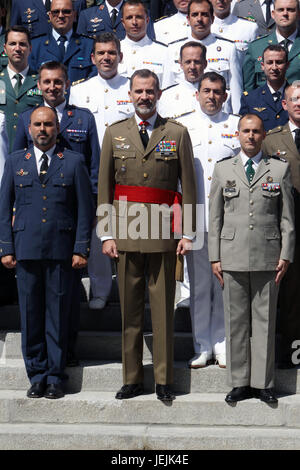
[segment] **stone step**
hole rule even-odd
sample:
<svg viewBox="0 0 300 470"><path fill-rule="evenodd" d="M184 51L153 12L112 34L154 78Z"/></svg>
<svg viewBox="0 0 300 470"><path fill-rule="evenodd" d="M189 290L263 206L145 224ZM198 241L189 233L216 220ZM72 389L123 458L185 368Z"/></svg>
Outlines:
<svg viewBox="0 0 300 470"><path fill-rule="evenodd" d="M121 331L121 313L119 303L110 301L103 310L90 310L87 302L81 303L80 326L80 331ZM18 305L8 305L0 307L0 330L20 330L20 315ZM191 332L191 323L189 309L185 308L179 308L174 313L174 330L180 332ZM152 331L151 322L151 314L149 304L145 305L144 327L144 331Z"/></svg>
<svg viewBox="0 0 300 470"><path fill-rule="evenodd" d="M122 372L122 366L121 362L108 361L81 361L78 367L67 368L66 372L69 378L66 384L66 391L69 393L77 393L81 391L102 391L115 393L123 385ZM215 365L211 365L205 368L196 370L189 369L186 362L176 362L174 364L174 391L181 393L221 393L226 394L229 390L226 380L226 369L221 369ZM0 362L0 390L27 390L30 385L26 374L23 359L9 359L4 361ZM279 393L286 394L300 394L300 369L277 369L275 376L275 388ZM153 367L151 361L144 361L144 382L145 390L149 392L154 392L154 384Z"/></svg>
<svg viewBox="0 0 300 470"><path fill-rule="evenodd" d="M61 400L50 400L45 398L31 399L26 397L24 391L2 390L0 394L0 416L1 428L3 423L20 423L85 424L91 424L106 425L110 424L127 425L158 425L215 427L220 426L226 427L239 426L268 428L281 427L292 428L300 430L300 394L280 397L278 405L269 406L257 399L250 399L231 406L225 403L224 394L208 393L197 393L177 395L175 400L169 404L163 403L157 399L155 394L151 393L127 400L115 400L113 392L83 392L65 395Z"/></svg>
<svg viewBox="0 0 300 470"><path fill-rule="evenodd" d="M121 332L99 331L84 331L79 333L77 343L77 354L80 359L118 360L121 360L122 352L122 344ZM16 332L0 331L0 360L18 358L22 358L21 347L21 332ZM188 360L194 355L192 338L190 333L185 333L175 332L174 339L174 354L175 360ZM144 333L144 359L148 360L152 358L152 333Z"/></svg>
<svg viewBox="0 0 300 470"><path fill-rule="evenodd" d="M185 455L183 451L195 450L300 450L300 430L280 427L241 427L221 426L217 427L153 425L120 425L76 424L12 424L7 423L1 424L0 433L0 450L101 450L116 451L101 455L101 463L111 467L114 458L120 458L129 457L131 454L119 452L131 450L147 451L141 453L140 458L145 458L143 466L135 462L134 468L152 467L157 463L155 455L151 455L148 451L169 450L180 450L181 458ZM194 457L199 458L199 454L191 455L186 456L189 465ZM131 457L136 456L133 452Z"/></svg>
<svg viewBox="0 0 300 470"><path fill-rule="evenodd" d="M66 390L71 393L77 393L81 391L103 391L115 393L123 385L122 372L122 365L120 362L98 361L81 361L80 366L65 369L69 378L66 384ZM187 393L194 392L203 393L220 392L225 393L229 390L226 384L226 372L225 370L213 365L201 370L190 370L185 362L175 362L174 367L174 390L181 393ZM0 366L0 389L5 390L27 390L30 385L26 373L22 359L11 359L4 362ZM145 390L149 392L154 392L154 380L152 363L148 361L144 361L144 380Z"/></svg>

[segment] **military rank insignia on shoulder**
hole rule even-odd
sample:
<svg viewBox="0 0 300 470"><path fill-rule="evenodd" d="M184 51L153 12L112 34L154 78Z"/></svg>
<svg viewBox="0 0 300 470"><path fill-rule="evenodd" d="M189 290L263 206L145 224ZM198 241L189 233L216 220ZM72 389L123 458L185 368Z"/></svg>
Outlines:
<svg viewBox="0 0 300 470"><path fill-rule="evenodd" d="M219 163L230 159L234 157L236 155L231 155L233 156L228 156L221 159L216 162L217 163Z"/></svg>
<svg viewBox="0 0 300 470"><path fill-rule="evenodd" d="M226 41L232 43L236 42L235 41L224 37L219 36L215 34L216 35L214 35L216 39Z"/></svg>
<svg viewBox="0 0 300 470"><path fill-rule="evenodd" d="M174 87L179 85L179 83L175 83L171 85L170 85L167 87L163 89L162 88L162 92L164 92Z"/></svg>
<svg viewBox="0 0 300 470"><path fill-rule="evenodd" d="M173 116L169 119L175 119L189 115L195 112L195 109L194 109L190 111L189 111L176 115Z"/></svg>
<svg viewBox="0 0 300 470"><path fill-rule="evenodd" d="M163 16L155 20L154 23L156 23L164 19L170 17L166 15L164 16Z"/></svg>
<svg viewBox="0 0 300 470"><path fill-rule="evenodd" d="M249 92L248 94L248 91L245 91L243 92L244 96L248 96Z"/></svg>
<svg viewBox="0 0 300 470"><path fill-rule="evenodd" d="M153 42L157 44L161 45L165 47L168 47L168 45L165 45L167 44L161 42L154 39L152 39Z"/></svg>
<svg viewBox="0 0 300 470"><path fill-rule="evenodd" d="M266 135L268 136L269 135L276 134L277 132L281 132L283 128L282 126L278 126L274 128L267 131Z"/></svg>
<svg viewBox="0 0 300 470"><path fill-rule="evenodd" d="M271 158L282 161L283 162L287 162L286 158L284 158L286 154L286 151L281 151L279 150L273 154L268 157Z"/></svg>
<svg viewBox="0 0 300 470"><path fill-rule="evenodd" d="M109 125L109 127L112 127L119 123L123 122L129 119L130 119L130 117L126 117L126 118L121 119L117 121L116 121Z"/></svg>
<svg viewBox="0 0 300 470"><path fill-rule="evenodd" d="M253 16L249 15L247 16L238 16L239 19L242 19L247 21L254 22L255 24L256 20Z"/></svg>
<svg viewBox="0 0 300 470"><path fill-rule="evenodd" d="M72 82L72 86L76 86L78 84L83 82L87 80L87 78L82 78L82 79Z"/></svg>
<svg viewBox="0 0 300 470"><path fill-rule="evenodd" d="M188 37L183 37L185 38L181 38L171 42L170 44L169 42L169 46L171 45L179 42L188 40Z"/></svg>

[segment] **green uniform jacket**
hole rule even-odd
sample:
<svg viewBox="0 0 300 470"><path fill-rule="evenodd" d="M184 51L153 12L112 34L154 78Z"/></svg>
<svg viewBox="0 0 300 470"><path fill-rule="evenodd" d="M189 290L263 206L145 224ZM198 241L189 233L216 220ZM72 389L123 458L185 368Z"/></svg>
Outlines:
<svg viewBox="0 0 300 470"><path fill-rule="evenodd" d="M262 58L264 49L271 44L278 44L276 34L276 30L271 34L263 37L254 41L250 44L246 53L243 65L243 78L244 90L249 91L265 84L266 80L265 76L261 69ZM289 83L300 79L300 32L299 30L288 56L289 64L286 74L286 78Z"/></svg>
<svg viewBox="0 0 300 470"><path fill-rule="evenodd" d="M7 68L4 68L0 73L0 110L5 111L7 131L9 142L9 151L12 151L13 144L15 136L19 114L28 109L40 105L43 101L41 94L37 87L37 83L38 77L30 69L17 95L11 84L8 73Z"/></svg>
<svg viewBox="0 0 300 470"><path fill-rule="evenodd" d="M127 232L131 223L136 219L136 215L130 216L130 208L132 203L125 204L114 200L114 184L156 188L174 191L178 191L178 182L181 182L182 205L189 204L190 216L184 219L183 234L192 236L195 229L196 187L193 153L191 141L186 127L170 119L163 118L158 115L147 148L144 149L136 122L135 116L113 124L107 128L103 141L101 152L98 187L98 209L99 221L97 234L101 237L110 236L116 240L118 251L132 251L145 253L175 251L176 243L170 230L169 222L169 239L162 234L161 226L157 227L151 215L151 205L154 211L158 204L137 204L145 218L142 223L140 229L143 234L141 238L133 239ZM105 219L99 212L99 204L113 204L116 212L116 232L112 233L113 224L105 232L99 225ZM166 206L162 212L162 217L167 227L170 219L170 209ZM166 150L171 141L173 148L169 151ZM156 236L150 231L159 228Z"/></svg>

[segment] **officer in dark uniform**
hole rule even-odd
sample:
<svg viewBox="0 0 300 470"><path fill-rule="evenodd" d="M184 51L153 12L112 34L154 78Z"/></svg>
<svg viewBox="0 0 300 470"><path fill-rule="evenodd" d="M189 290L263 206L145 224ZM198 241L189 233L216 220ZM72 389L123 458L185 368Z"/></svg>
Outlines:
<svg viewBox="0 0 300 470"><path fill-rule="evenodd" d="M261 63L262 70L266 77L266 84L249 92L245 91L242 95L241 100L241 107L239 113L242 115L250 113L256 114L263 120L265 130L267 131L280 125L284 125L288 120L288 113L282 108L282 100L287 83L285 77L288 66L288 54L286 49L280 45L276 44L267 46L263 53L263 59Z"/></svg>
<svg viewBox="0 0 300 470"><path fill-rule="evenodd" d="M100 148L95 119L91 111L67 103L65 99L65 93L70 83L67 76L67 72L65 66L58 62L47 62L40 67L38 85L42 92L45 106L49 106L56 109L60 123L60 132L57 141L62 147L75 151L84 155L86 164L88 168L95 201L97 196L97 191L98 173L100 157ZM80 320L80 272L74 270L73 275L74 279L72 293L72 298L69 335L69 341L67 365L72 366L77 365L78 361L76 360L75 349ZM19 118L14 146L14 150L19 150L27 148L32 145L32 138L30 134L29 129L31 110L26 110Z"/></svg>
<svg viewBox="0 0 300 470"><path fill-rule="evenodd" d="M74 22L76 17L76 12L73 8L73 4L71 0L52 0L51 9L49 13L52 29L50 33L36 38L32 41L32 52L29 59L30 66L37 70L44 62L56 60L65 64L68 70L68 75L71 82L87 78L92 70L92 65L90 57L93 45L93 41L88 38L81 37L73 31Z"/></svg>
<svg viewBox="0 0 300 470"><path fill-rule="evenodd" d="M30 33L32 39L33 38L43 35L47 32L51 32L51 26L49 17L47 12L48 12L51 6L51 0L13 0L12 5L10 23L12 26L17 24L25 26ZM80 12L86 8L86 0L73 0L74 8L79 16Z"/></svg>
<svg viewBox="0 0 300 470"><path fill-rule="evenodd" d="M31 49L30 39L28 31L23 26L16 26L11 28L6 32L5 39L5 52L8 58L8 65L0 73L0 109L5 112L6 118L7 131L9 142L9 150L12 150L16 130L18 117L20 113L29 108L33 108L41 104L42 100L41 94L37 87L37 75L28 67L28 59Z"/></svg>
<svg viewBox="0 0 300 470"><path fill-rule="evenodd" d="M120 40L124 39L126 34L122 21L122 6L124 2L121 0L107 0L98 5L84 10L80 15L78 22L77 33L83 36L87 36L94 39L99 34L105 32L114 32ZM147 35L152 39L156 38L153 27L153 23L150 19L147 30Z"/></svg>
<svg viewBox="0 0 300 470"><path fill-rule="evenodd" d="M59 129L58 119L54 110L48 107L40 107L31 114L30 130L34 146L26 150L14 152L6 162L0 193L0 253L2 263L8 268L16 267L21 318L22 350L27 373L31 386L27 393L28 397L35 398L43 396L53 399L63 397L62 383L65 378L66 353L68 338L69 307L72 279L72 268L78 269L84 267L87 263L90 235L94 213L94 207L88 174L82 155L56 146L56 140ZM13 227L11 221L14 204L16 209Z"/></svg>

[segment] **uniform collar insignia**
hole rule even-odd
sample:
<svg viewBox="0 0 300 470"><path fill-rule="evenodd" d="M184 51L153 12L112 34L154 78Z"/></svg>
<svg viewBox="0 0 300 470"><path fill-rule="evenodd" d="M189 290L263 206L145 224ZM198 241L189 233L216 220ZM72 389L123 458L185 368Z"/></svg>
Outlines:
<svg viewBox="0 0 300 470"><path fill-rule="evenodd" d="M61 159L63 158L63 153L61 152L56 154L58 155L57 156Z"/></svg>
<svg viewBox="0 0 300 470"><path fill-rule="evenodd" d="M73 114L73 113L70 109L67 114L68 114L69 117L74 115Z"/></svg>
<svg viewBox="0 0 300 470"><path fill-rule="evenodd" d="M25 159L29 160L31 157L32 156L31 153L28 152L25 156Z"/></svg>

